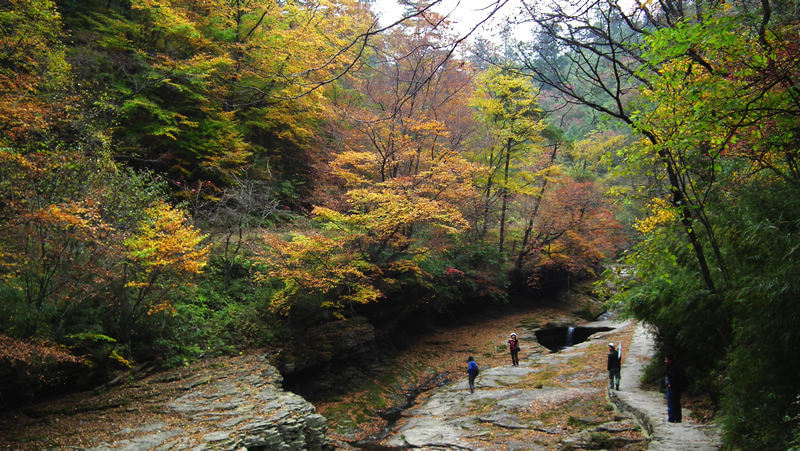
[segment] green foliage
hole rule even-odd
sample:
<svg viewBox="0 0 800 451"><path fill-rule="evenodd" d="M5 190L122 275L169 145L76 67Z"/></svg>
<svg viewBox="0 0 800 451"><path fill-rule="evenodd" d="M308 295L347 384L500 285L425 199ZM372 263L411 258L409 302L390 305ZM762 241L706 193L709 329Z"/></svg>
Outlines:
<svg viewBox="0 0 800 451"><path fill-rule="evenodd" d="M459 296L471 299L477 299L500 303L508 302L509 275L507 271L497 269L505 267L504 258L497 248L489 243L472 243L453 247L443 256L444 258L440 265L446 264L439 273L440 277L452 280L463 279L458 282L463 288ZM464 271L464 277L457 274L448 274L448 267Z"/></svg>
<svg viewBox="0 0 800 451"><path fill-rule="evenodd" d="M795 185L773 183L763 179L740 192L740 201L726 209L731 238L736 240L731 256L739 262L735 269L731 294L735 310L733 345L723 397L723 421L729 433L727 440L731 446L739 448L783 448L798 434L798 424L793 419L800 413L796 399L800 391L796 377L800 369L800 362L794 357L794 350L800 342L800 332L795 325L800 319L800 308L797 303L800 290L795 282L800 276L800 193Z"/></svg>
<svg viewBox="0 0 800 451"><path fill-rule="evenodd" d="M160 199L165 191L162 183L151 174L127 170L100 156L94 159L64 151L22 153L4 152L3 157L15 167L14 184L4 188L7 199L17 199L4 205L3 226L12 233L0 239L0 297L0 318L4 330L16 338L43 337L72 346L73 352L87 355L100 372L130 364L129 359L146 355L141 351L151 345L153 336L150 332L166 313L157 314L164 300L184 295L172 273L176 270L197 270L181 263L186 256L193 260L192 250L175 248L170 244L187 229L168 219L171 214L183 215L178 210L166 208L167 215L156 215L157 220L167 220L149 229L143 227L153 206L164 206ZM155 305L146 297L134 297L137 305L146 310L146 315L138 316L126 296L145 286L150 294L164 295ZM149 274L145 281L133 279L137 269ZM142 334L132 343L129 331L133 328ZM126 255L125 242L138 243ZM156 287L159 280L171 283ZM164 233L164 227L170 228L167 239Z"/></svg>
<svg viewBox="0 0 800 451"><path fill-rule="evenodd" d="M125 358L120 354L127 354L126 350L119 346L117 340L113 338L103 334L87 332L74 333L64 337L65 341L69 346L72 352L78 355L86 357L95 369L106 375L113 369L126 369L132 367L132 362Z"/></svg>
<svg viewBox="0 0 800 451"><path fill-rule="evenodd" d="M671 190L654 194L647 217L636 221L642 240L624 259L625 266L611 279L624 290L616 299L628 313L657 326L663 352L676 353L688 368L696 389L709 390L720 397L726 444L733 449L786 449L798 436L796 397L800 391L796 376L799 369L791 353L800 343L795 327L798 317L796 280L798 276L798 165L796 89L789 87L797 83L797 23L778 12L723 3L705 10L702 18L685 16L648 34L642 47L645 63L637 74L648 78L631 120L648 138L626 155L632 173L645 171L659 160L664 165Z"/></svg>

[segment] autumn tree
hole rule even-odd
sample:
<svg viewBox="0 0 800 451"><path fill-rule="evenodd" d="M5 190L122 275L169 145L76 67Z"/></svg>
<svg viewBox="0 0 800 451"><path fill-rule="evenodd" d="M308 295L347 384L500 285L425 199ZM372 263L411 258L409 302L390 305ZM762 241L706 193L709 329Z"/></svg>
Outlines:
<svg viewBox="0 0 800 451"><path fill-rule="evenodd" d="M262 179L278 179L288 185L286 198L309 182L314 132L322 118L325 102L321 87L358 59L358 46L348 50L354 39L373 24L367 8L357 2L324 2L316 3L252 1L245 2L222 0L203 2L168 0L134 2L129 5L114 3L85 5L64 1L64 18L76 34L76 50L72 56L80 81L95 88L93 98L115 142L116 157L131 166L164 172L190 190L210 180L220 190L248 167ZM98 73L113 74L113 82L96 77Z"/></svg>
<svg viewBox="0 0 800 451"><path fill-rule="evenodd" d="M78 153L35 153L24 155L12 150L4 150L1 155L9 184L3 187L2 227L6 232L1 242L4 297L4 329L16 338L43 337L59 341L73 334L89 332L106 334L127 344L130 338L124 330L141 318L142 312L154 314L169 309L182 285L205 264L206 248L199 243L201 235L186 222L184 214L158 200L166 191L148 174L139 174L115 167L113 162L88 160Z"/></svg>
<svg viewBox="0 0 800 451"><path fill-rule="evenodd" d="M562 55L574 64L560 68L529 59L530 74L572 99L630 124L644 139L622 149L626 170L633 175L652 173L656 185L633 194L649 197L648 208L640 214L640 240L624 260L630 267L629 277L619 277L623 291L618 298L631 313L658 326L663 349L681 352L695 369L696 386L720 393L728 443L734 448L785 447L798 438L796 421L797 409L789 402L772 403L766 399L793 399L799 390L791 375L797 369L784 367L782 349L793 347L799 337L787 331L782 319L796 316L795 309L784 302L795 259L792 252L781 252L795 237L793 206L779 199L791 199L796 172L796 106L797 46L786 38L797 30L795 18L780 4L771 2L663 3L657 8L643 3L628 11L615 4L602 4L590 14L576 16L557 9L551 14L534 17L545 32L564 47ZM716 385L722 379L729 381L725 390ZM555 22L569 14L570 21Z"/></svg>
<svg viewBox="0 0 800 451"><path fill-rule="evenodd" d="M341 310L346 304L378 300L392 294L400 296L403 283L421 284L425 277L439 277L426 271L468 226L463 213L478 197L470 182L478 168L462 155L471 127L471 114L468 101L472 88L471 72L463 62L452 60L443 45L447 40L447 33L430 27L430 22L420 19L398 28L373 47L364 67L370 69L370 73L357 72L330 92L343 116L334 131L342 146L333 152L327 171L327 184L318 197L324 203L315 207L312 213L321 230L296 235L285 245L271 244L288 264L311 250L325 252L325 261L332 259L339 263L325 266L328 276L319 278L334 281L322 295L335 298L325 303ZM304 280L313 278L293 273L284 279L278 302L286 304L283 294L291 290L297 300L319 290ZM276 268L273 276L288 274L293 265L272 263ZM351 262L347 264L340 260L348 254Z"/></svg>
<svg viewBox="0 0 800 451"><path fill-rule="evenodd" d="M533 184L531 172L526 170L541 152L537 145L541 140L541 133L545 126L532 87L527 79L516 76L513 71L489 69L479 83L480 87L474 103L480 120L485 122L492 135L492 141L482 157L488 169L488 174L483 191L483 234L485 234L490 210L495 191L500 202L499 237L498 249L503 252L506 235L507 219L510 196L519 193L525 193Z"/></svg>
<svg viewBox="0 0 800 451"><path fill-rule="evenodd" d="M412 149L405 154L420 158L418 173L394 177L384 181L376 178L380 173L380 161L373 158L371 152L345 152L334 162L335 174L349 183L346 195L346 208L340 210L319 206L312 212L323 231L317 233L295 234L287 244L272 240L271 247L276 254L267 261L273 269L270 275L281 280L282 288L274 300L275 307L287 311L301 299L317 294L323 305L339 311L353 302L360 303L378 300L385 295L380 287L398 285L397 276L416 277L423 273L420 263L430 258L435 246L446 246L447 238L462 231L467 225L455 202L464 194L460 191L469 190L470 164L449 149L436 147L425 152L417 152L419 142L401 138L397 143ZM432 140L443 131L435 129L416 130Z"/></svg>
<svg viewBox="0 0 800 451"><path fill-rule="evenodd" d="M171 309L173 301L169 296L176 288L189 281L189 277L201 272L206 263L209 247L202 245L203 237L188 221L184 213L161 202L156 204L145 210L144 217L139 223L137 229L123 243L125 250L125 259L122 263L122 280L125 291L119 295L123 313L128 317L123 324L135 324L142 314L150 315ZM122 336L125 341L130 340L129 336Z"/></svg>
<svg viewBox="0 0 800 451"><path fill-rule="evenodd" d="M7 144L17 140L22 141L32 133L44 131L63 114L66 104L63 89L70 81L70 66L67 60L62 21L54 2L49 0L25 0L5 3L0 10L0 142Z"/></svg>

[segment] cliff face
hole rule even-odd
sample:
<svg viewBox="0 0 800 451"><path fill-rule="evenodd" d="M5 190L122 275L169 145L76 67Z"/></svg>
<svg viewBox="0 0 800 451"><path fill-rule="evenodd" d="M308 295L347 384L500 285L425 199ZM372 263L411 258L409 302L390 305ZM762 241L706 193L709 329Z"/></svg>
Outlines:
<svg viewBox="0 0 800 451"><path fill-rule="evenodd" d="M281 389L282 377L261 355L245 355L236 357L210 359L189 367L159 373L97 393L79 393L7 414L0 421L0 447L21 448L78 447L86 448L161 449L211 448L224 449L259 449L320 450L329 448L326 421L304 398Z"/></svg>

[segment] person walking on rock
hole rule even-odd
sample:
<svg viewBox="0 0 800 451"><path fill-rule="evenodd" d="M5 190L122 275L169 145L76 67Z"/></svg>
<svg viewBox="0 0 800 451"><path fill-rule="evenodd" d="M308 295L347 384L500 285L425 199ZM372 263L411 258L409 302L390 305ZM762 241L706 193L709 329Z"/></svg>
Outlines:
<svg viewBox="0 0 800 451"><path fill-rule="evenodd" d="M613 342L608 344L609 353L607 359L607 367L609 378L609 390L614 389L619 390L621 365L621 356L617 349L616 350Z"/></svg>
<svg viewBox="0 0 800 451"><path fill-rule="evenodd" d="M468 363L468 369L467 369L469 385L470 393L474 393L474 382L479 372L479 369L477 364L474 360L472 356L470 356L467 361Z"/></svg>
<svg viewBox="0 0 800 451"><path fill-rule="evenodd" d="M511 333L510 338L508 341L510 354L512 359L512 366L519 366L518 355L520 349L519 344L516 333Z"/></svg>
<svg viewBox="0 0 800 451"><path fill-rule="evenodd" d="M668 416L668 421L674 423L679 423L682 421L681 400L681 393L686 388L687 382L685 374L680 366L676 363L672 357L668 355L664 359L666 370L665 380Z"/></svg>

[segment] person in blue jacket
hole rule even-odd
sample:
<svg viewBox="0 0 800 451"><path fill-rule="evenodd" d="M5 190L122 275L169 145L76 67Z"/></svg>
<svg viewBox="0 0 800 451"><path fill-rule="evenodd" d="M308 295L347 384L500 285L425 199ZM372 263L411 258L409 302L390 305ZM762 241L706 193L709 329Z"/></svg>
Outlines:
<svg viewBox="0 0 800 451"><path fill-rule="evenodd" d="M682 392L687 388L688 382L685 374L680 366L676 363L671 355L667 355L664 359L665 369L665 378L668 418L668 422L675 423L680 423L682 420L681 397Z"/></svg>
<svg viewBox="0 0 800 451"><path fill-rule="evenodd" d="M474 393L474 382L479 372L479 369L477 364L474 360L472 356L470 356L467 361L468 363L468 370L467 368L468 376L470 393Z"/></svg>

